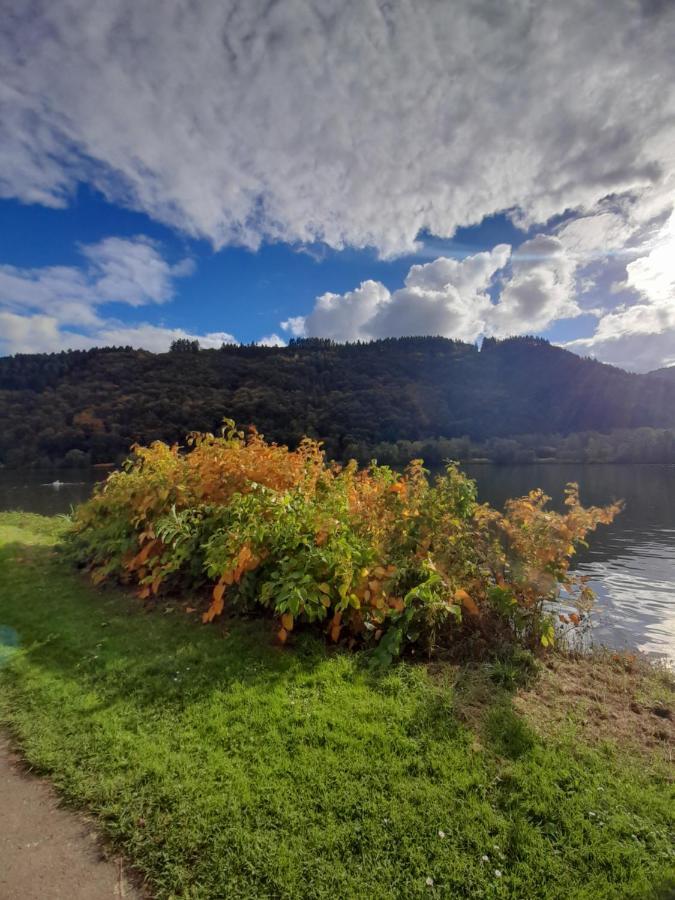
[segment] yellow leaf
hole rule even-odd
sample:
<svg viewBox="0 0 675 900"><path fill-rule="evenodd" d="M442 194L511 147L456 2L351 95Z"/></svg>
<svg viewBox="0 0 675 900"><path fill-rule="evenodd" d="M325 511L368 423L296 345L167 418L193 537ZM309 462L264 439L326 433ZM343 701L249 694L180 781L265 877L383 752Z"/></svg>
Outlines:
<svg viewBox="0 0 675 900"><path fill-rule="evenodd" d="M329 594L330 592L330 585L324 582L319 584L318 587L321 592L325 594Z"/></svg>
<svg viewBox="0 0 675 900"><path fill-rule="evenodd" d="M289 613L286 613L281 616L281 620L283 628L289 633L293 628L294 620L293 615Z"/></svg>

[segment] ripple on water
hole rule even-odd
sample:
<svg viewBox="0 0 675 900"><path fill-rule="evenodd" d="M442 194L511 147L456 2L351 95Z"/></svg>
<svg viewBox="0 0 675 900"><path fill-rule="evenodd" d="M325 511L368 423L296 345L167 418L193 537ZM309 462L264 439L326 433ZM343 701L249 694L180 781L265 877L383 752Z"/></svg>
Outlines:
<svg viewBox="0 0 675 900"><path fill-rule="evenodd" d="M597 596L594 614L593 638L595 642L621 647L636 647L644 652L675 659L675 532L668 532L674 536L672 541L650 541L629 547L624 543L623 552L609 557L599 552L586 554L586 560L578 565L576 572L590 577L590 584ZM605 556L595 560L593 556Z"/></svg>

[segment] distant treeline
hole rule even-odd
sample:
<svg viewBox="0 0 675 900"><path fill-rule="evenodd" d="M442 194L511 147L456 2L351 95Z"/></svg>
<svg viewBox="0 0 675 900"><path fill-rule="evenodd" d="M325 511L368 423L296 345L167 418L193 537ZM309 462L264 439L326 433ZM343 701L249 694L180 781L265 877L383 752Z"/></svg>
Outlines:
<svg viewBox="0 0 675 900"><path fill-rule="evenodd" d="M606 434L591 431L566 435L522 435L511 438L494 438L478 443L465 436L460 438L438 438L421 441L401 441L394 443L380 443L371 448L360 446L354 447L354 456L362 462L375 457L379 463L399 467L414 458L422 458L429 467L439 467L447 460L457 460L465 462L489 462L499 465L515 465L552 462L597 463L675 463L675 430L642 427L638 429L619 429Z"/></svg>
<svg viewBox="0 0 675 900"><path fill-rule="evenodd" d="M551 458L566 460L672 462L675 421L675 378L670 374L637 375L575 355L538 338L486 339L481 346L433 337L418 337L345 344L319 339L296 340L283 348L225 345L219 350L201 350L194 341L178 341L169 353L155 354L124 347L0 358L0 466L86 465L121 461L133 442L182 441L190 430L215 431L225 416L243 426L253 421L268 438L294 447L304 434L323 440L329 458L377 459L397 465L419 455L435 466L445 459L485 458L504 464Z"/></svg>

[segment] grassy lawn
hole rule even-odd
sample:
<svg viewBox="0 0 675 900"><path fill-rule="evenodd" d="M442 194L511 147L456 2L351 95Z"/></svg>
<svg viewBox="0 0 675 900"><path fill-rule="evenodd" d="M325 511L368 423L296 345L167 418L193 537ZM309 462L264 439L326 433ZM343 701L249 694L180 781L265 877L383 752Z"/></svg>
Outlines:
<svg viewBox="0 0 675 900"><path fill-rule="evenodd" d="M382 674L370 673L359 656L327 650L322 642L301 635L285 650L274 646L269 622L229 621L203 627L183 606L160 606L149 612L119 591L92 589L54 551L59 522L23 514L0 514L0 645L0 721L11 729L30 764L49 775L67 801L96 813L106 834L144 871L157 897L222 898L417 898L653 898L674 896L673 805L672 775L661 755L629 754L607 741L587 743L569 716L547 734L529 725L508 694L495 685L486 695L484 713L469 720L462 712L462 684L470 677L452 668L401 664Z"/></svg>

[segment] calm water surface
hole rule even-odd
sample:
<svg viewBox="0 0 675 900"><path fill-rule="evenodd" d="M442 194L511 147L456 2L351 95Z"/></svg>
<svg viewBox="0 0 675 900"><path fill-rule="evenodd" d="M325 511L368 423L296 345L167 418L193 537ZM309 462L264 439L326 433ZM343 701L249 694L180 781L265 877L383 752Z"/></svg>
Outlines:
<svg viewBox="0 0 675 900"><path fill-rule="evenodd" d="M591 538L590 548L577 557L576 571L589 576L597 596L592 637L595 642L617 647L632 647L675 660L675 466L574 465L570 464L510 467L466 466L468 473L477 480L480 499L500 507L507 498L522 495L536 487L542 487L560 509L564 485L571 480L579 482L582 502L601 505L623 497L626 509L612 525L600 527ZM105 472L66 470L22 472L0 470L0 509L18 509L50 515L67 512L88 497L94 483L105 476Z"/></svg>
<svg viewBox="0 0 675 900"><path fill-rule="evenodd" d="M507 498L524 494L534 487L540 487L555 500L554 505L561 510L564 485L571 480L579 483L582 502L587 505L602 505L617 499L625 500L625 509L610 526L601 526L589 538L589 548L576 555L575 571L590 576L590 584L597 596L593 617L592 641L617 648L631 647L675 661L675 466L639 465L577 465L571 464L512 467L467 466L468 473L477 480L480 499L500 507Z"/></svg>
<svg viewBox="0 0 675 900"><path fill-rule="evenodd" d="M94 484L106 477L107 472L102 470L79 469L29 470L23 471L0 469L0 510L20 510L47 515L68 514L72 507L84 502L90 495Z"/></svg>

